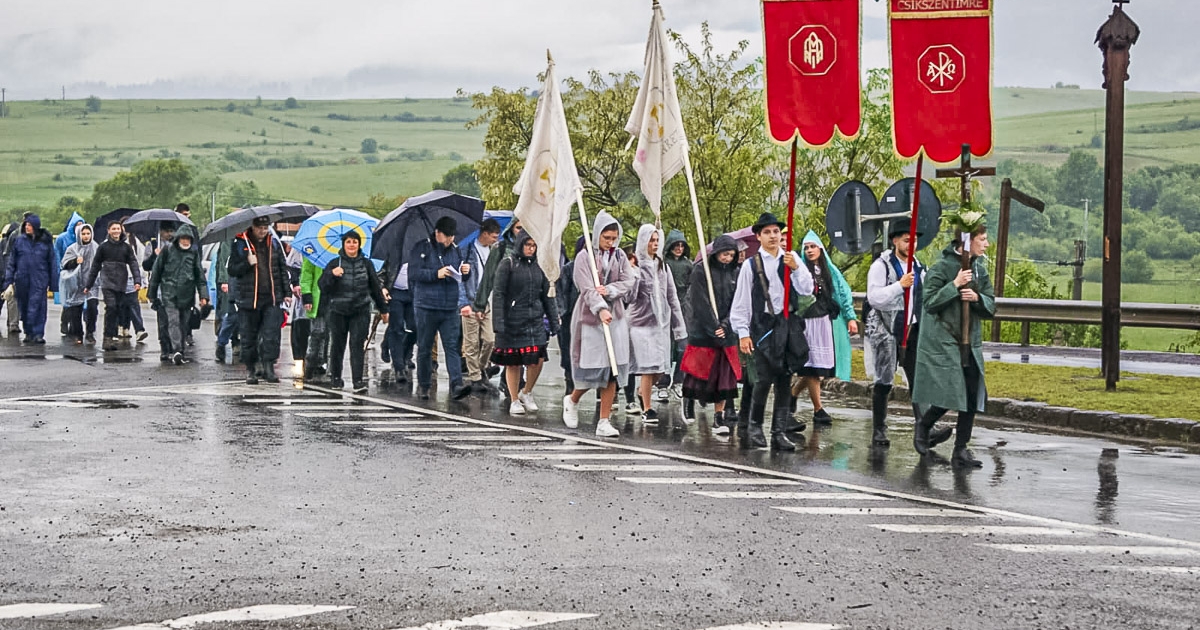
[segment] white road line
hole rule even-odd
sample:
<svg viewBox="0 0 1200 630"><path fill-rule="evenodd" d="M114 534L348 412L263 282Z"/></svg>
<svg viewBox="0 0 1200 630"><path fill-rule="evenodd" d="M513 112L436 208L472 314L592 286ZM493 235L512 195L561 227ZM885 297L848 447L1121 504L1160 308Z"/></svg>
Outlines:
<svg viewBox="0 0 1200 630"><path fill-rule="evenodd" d="M616 480L638 484L677 485L735 485L758 486L792 486L803 485L799 482L781 479L761 478L697 477L667 478L659 477L618 477Z"/></svg>
<svg viewBox="0 0 1200 630"><path fill-rule="evenodd" d="M61 614L83 610L88 610L103 607L99 604L39 603L19 603L21 604L0 605L0 619L29 618Z"/></svg>
<svg viewBox="0 0 1200 630"><path fill-rule="evenodd" d="M876 501L893 501L890 498L859 493L839 492L830 493L816 492L732 492L710 491L692 491L691 494L722 499L752 499L775 500L801 500Z"/></svg>
<svg viewBox="0 0 1200 630"><path fill-rule="evenodd" d="M354 606L277 605L259 605L243 608L233 609L190 616L154 623L125 626L112 630L179 630L206 623L229 622L274 621L323 613L350 609Z"/></svg>
<svg viewBox="0 0 1200 630"><path fill-rule="evenodd" d="M457 435L425 436L415 435L413 436L405 436L408 440L416 442L466 441L470 441L479 442L483 441L494 442L540 442L544 441L549 442L551 438L538 436L516 435Z"/></svg>
<svg viewBox="0 0 1200 630"><path fill-rule="evenodd" d="M299 404L312 405L312 404L331 405L335 404L342 405L353 405L357 401L334 398L309 397L295 397L295 402ZM278 404L289 405L293 404L290 396L273 396L271 397L249 398L244 398L237 402L257 404Z"/></svg>
<svg viewBox="0 0 1200 630"><path fill-rule="evenodd" d="M1061 528L1030 526L957 525L921 524L871 524L870 526L886 532L915 534L942 534L967 536L972 535L1025 536L1091 536L1091 533Z"/></svg>
<svg viewBox="0 0 1200 630"><path fill-rule="evenodd" d="M459 434L498 433L503 433L505 430L499 429L476 427L441 427L435 426L431 427L425 426L390 426L386 427L370 427L363 429L366 431L384 433L436 433Z"/></svg>
<svg viewBox="0 0 1200 630"><path fill-rule="evenodd" d="M420 414L415 414L379 412L368 412L366 413L354 413L355 418L382 419L414 419L427 417ZM347 412L316 411L294 412L292 415L299 417L320 419L325 418L338 418L346 416L350 410L345 411ZM444 420L440 421L455 424L462 424L462 421Z"/></svg>
<svg viewBox="0 0 1200 630"><path fill-rule="evenodd" d="M835 630L841 627L837 625L809 623L787 622L761 622L757 623L740 624L709 628L704 630Z"/></svg>
<svg viewBox="0 0 1200 630"><path fill-rule="evenodd" d="M1200 576L1200 567L1157 566L1140 567L1132 566L1108 566L1103 568L1107 570L1120 571L1125 571L1139 573L1171 575L1185 575Z"/></svg>
<svg viewBox="0 0 1200 630"><path fill-rule="evenodd" d="M463 444L459 445L447 445L451 449L467 451L497 450L502 451L605 451L610 449L605 447L584 445L562 444L540 444L518 445L507 445L497 446L470 444Z"/></svg>
<svg viewBox="0 0 1200 630"><path fill-rule="evenodd" d="M664 461L664 458L651 455L611 453L592 454L588 453L565 453L555 454L501 454L501 457L516 460L525 460L529 461L542 460L558 460L562 461L577 460L606 461L612 460L625 461L633 460L640 461Z"/></svg>
<svg viewBox="0 0 1200 630"><path fill-rule="evenodd" d="M1195 556L1200 555L1200 551L1178 547L1153 546L1085 545L1025 544L976 543L981 546L1020 553L1065 554L1108 554L1122 556L1158 557L1165 556Z"/></svg>
<svg viewBox="0 0 1200 630"><path fill-rule="evenodd" d="M559 613L532 611L501 611L468 617L460 620L447 620L396 630L452 630L460 628L485 628L489 630L515 630L575 620L593 618L599 616L594 614Z"/></svg>
<svg viewBox="0 0 1200 630"><path fill-rule="evenodd" d="M638 464L621 465L617 464L558 464L553 467L560 469L584 472L637 472L654 473L677 472L724 472L723 470L715 467L685 464L654 465Z"/></svg>
<svg viewBox="0 0 1200 630"><path fill-rule="evenodd" d="M267 408L278 411L330 411L331 407L327 405L312 405L305 404L301 405L274 405ZM388 407L375 405L367 405L365 406L346 406L343 410L347 413L358 411L382 411L388 409Z"/></svg>
<svg viewBox="0 0 1200 630"><path fill-rule="evenodd" d="M431 427L440 426L446 427L453 426L462 426L462 423L452 421L432 420L354 420L352 421L333 421L328 424L343 426L427 426Z"/></svg>
<svg viewBox="0 0 1200 630"><path fill-rule="evenodd" d="M901 517L931 517L976 518L982 518L986 515L966 511L937 508L906 508L844 507L818 507L772 506L772 509L803 515L816 516L836 515L845 516L878 516Z"/></svg>

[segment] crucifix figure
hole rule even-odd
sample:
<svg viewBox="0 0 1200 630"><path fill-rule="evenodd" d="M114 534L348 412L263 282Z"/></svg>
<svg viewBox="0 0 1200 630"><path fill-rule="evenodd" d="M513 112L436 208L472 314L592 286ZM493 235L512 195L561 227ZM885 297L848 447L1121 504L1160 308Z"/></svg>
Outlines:
<svg viewBox="0 0 1200 630"><path fill-rule="evenodd" d="M971 163L972 157L969 145L963 144L959 168L937 169L936 176L940 179L959 178L961 183L961 203L964 208L969 206L972 198L971 189L971 180L976 177L993 176L997 173L995 167L973 167ZM964 301L962 305L962 327L960 345L962 355L963 367L967 366L971 356L971 350L969 308L970 304ZM956 238L962 245L961 261L962 269L966 270L971 268L970 254L970 235L956 234Z"/></svg>

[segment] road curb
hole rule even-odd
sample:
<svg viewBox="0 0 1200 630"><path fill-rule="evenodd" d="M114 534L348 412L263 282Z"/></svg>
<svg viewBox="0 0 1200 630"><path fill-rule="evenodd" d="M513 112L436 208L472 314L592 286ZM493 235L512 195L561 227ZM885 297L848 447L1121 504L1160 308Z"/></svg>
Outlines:
<svg viewBox="0 0 1200 630"><path fill-rule="evenodd" d="M1120 437L1131 437L1186 444L1200 444L1200 422L1179 418L1160 418L1145 414L1130 414L1099 410L1085 410L1068 407L1052 406L1042 402L1016 400L1004 398L990 398L984 415L1055 428L1068 428L1090 433L1105 434ZM868 382L828 380L823 386L826 391L849 397L870 400L872 384ZM892 401L906 403L912 401L907 387L897 386L892 391Z"/></svg>

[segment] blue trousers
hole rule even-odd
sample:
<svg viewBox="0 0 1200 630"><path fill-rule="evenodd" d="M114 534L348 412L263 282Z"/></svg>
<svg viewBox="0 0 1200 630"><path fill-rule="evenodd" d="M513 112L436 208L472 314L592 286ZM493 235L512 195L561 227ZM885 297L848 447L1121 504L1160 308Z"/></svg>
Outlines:
<svg viewBox="0 0 1200 630"><path fill-rule="evenodd" d="M388 345L392 361L394 373L399 374L405 369L412 356L413 349L416 344L417 338L414 308L411 302L406 302L394 297L388 303L389 319L385 335L385 341Z"/></svg>
<svg viewBox="0 0 1200 630"><path fill-rule="evenodd" d="M445 357L445 364L449 373L451 386L459 386L462 382L462 363L460 346L461 338L461 318L458 310L436 310L415 308L416 328L418 340L417 361L417 378L419 387L430 387L432 383L432 351L436 337L440 335Z"/></svg>
<svg viewBox="0 0 1200 630"><path fill-rule="evenodd" d="M47 317L47 309L46 286L38 288L27 288L24 292L18 287L15 291L22 322L22 327L27 337L40 337L44 336Z"/></svg>

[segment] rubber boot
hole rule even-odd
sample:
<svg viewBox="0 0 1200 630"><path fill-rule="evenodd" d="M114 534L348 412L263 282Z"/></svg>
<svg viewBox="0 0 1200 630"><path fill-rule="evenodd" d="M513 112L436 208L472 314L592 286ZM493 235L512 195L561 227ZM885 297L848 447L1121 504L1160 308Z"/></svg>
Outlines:
<svg viewBox="0 0 1200 630"><path fill-rule="evenodd" d="M969 449L965 446L960 447L956 445L951 460L951 465L955 468L964 468L973 469L982 468L983 464L975 458Z"/></svg>
<svg viewBox="0 0 1200 630"><path fill-rule="evenodd" d="M888 401L893 386L884 384L875 384L873 390L872 410L873 430L872 444L876 446L890 446L890 441L887 435L887 421Z"/></svg>
<svg viewBox="0 0 1200 630"><path fill-rule="evenodd" d="M915 419L913 443L914 449L922 456L927 455L930 449L930 430L935 424L937 419L933 414L932 409Z"/></svg>
<svg viewBox="0 0 1200 630"><path fill-rule="evenodd" d="M774 451L795 451L796 447L794 443L790 441L786 435L786 428L788 420L792 418L792 413L789 408L775 408L772 422L770 448Z"/></svg>
<svg viewBox="0 0 1200 630"><path fill-rule="evenodd" d="M768 443L764 434L763 430L765 410L765 405L758 405L756 404L751 406L749 425L747 429L747 439L742 442L743 449L760 448L766 448Z"/></svg>
<svg viewBox="0 0 1200 630"><path fill-rule="evenodd" d="M269 383L280 383L279 379L275 372L274 366L273 362L263 362L262 367L264 380Z"/></svg>

